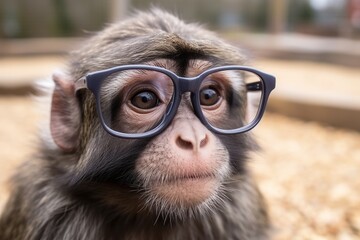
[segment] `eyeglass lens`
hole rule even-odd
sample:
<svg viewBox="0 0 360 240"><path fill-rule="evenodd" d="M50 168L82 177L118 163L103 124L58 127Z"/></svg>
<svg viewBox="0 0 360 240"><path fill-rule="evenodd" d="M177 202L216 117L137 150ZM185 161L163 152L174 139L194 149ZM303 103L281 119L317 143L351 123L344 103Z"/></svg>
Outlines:
<svg viewBox="0 0 360 240"><path fill-rule="evenodd" d="M100 91L100 105L101 111L105 124L114 131L125 133L143 133L153 129L163 121L168 106L173 99L174 85L170 77L163 73L151 70L135 69L130 69L117 72L107 77L103 82Z"/></svg>
<svg viewBox="0 0 360 240"><path fill-rule="evenodd" d="M262 85L263 83L260 77L251 72L242 70L223 70L209 75L205 79L202 83L200 89L200 104L202 112L205 118L210 125L217 128L227 130L238 129L246 126L252 123L255 119L259 111L264 87Z"/></svg>

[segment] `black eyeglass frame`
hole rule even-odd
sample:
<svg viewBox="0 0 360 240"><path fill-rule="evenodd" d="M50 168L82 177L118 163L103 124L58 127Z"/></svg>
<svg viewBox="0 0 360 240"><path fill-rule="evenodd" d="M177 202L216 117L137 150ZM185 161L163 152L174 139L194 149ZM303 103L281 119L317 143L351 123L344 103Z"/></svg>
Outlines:
<svg viewBox="0 0 360 240"><path fill-rule="evenodd" d="M205 127L214 133L221 134L237 134L246 132L254 128L259 122L264 114L269 95L276 85L276 80L274 76L250 67L244 66L233 65L216 67L206 70L196 77L181 77L167 69L155 66L147 65L124 65L89 73L75 82L75 91L86 88L90 90L94 94L96 101L96 107L101 124L106 131L113 136L122 138L135 139L152 137L163 131L170 123L175 116L180 103L182 94L186 92L190 92L191 100L194 112ZM117 72L136 69L156 71L165 74L173 81L174 89L173 98L168 107L166 112L158 126L144 133L124 133L116 131L107 126L101 111L100 94L100 89L103 81L109 76ZM235 129L222 129L212 126L206 119L202 112L200 104L200 87L203 80L209 75L213 73L227 70L238 70L250 72L258 76L261 80L263 84L259 84L259 82L250 83L246 85L248 91L258 91L263 90L258 111L256 117L248 124L242 127Z"/></svg>

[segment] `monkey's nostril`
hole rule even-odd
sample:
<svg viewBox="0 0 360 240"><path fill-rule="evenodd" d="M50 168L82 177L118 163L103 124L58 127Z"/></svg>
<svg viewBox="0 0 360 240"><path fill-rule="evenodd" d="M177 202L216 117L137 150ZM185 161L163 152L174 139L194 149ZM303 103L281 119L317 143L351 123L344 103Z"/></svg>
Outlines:
<svg viewBox="0 0 360 240"><path fill-rule="evenodd" d="M205 147L208 142L208 137L206 134L205 136L200 142L200 148Z"/></svg>
<svg viewBox="0 0 360 240"><path fill-rule="evenodd" d="M177 146L183 149L188 150L192 150L193 148L193 143L189 141L183 139L179 136L176 140L176 142Z"/></svg>

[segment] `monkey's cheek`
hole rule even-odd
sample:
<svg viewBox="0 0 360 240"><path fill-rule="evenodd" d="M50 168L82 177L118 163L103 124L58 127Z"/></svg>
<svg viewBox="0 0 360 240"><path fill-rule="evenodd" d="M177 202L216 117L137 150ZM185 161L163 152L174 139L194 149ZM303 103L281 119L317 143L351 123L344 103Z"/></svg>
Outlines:
<svg viewBox="0 0 360 240"><path fill-rule="evenodd" d="M210 177L205 177L201 178L188 178L170 182L163 183L153 186L153 193L159 198L167 203L171 203L182 207L192 207L200 204L204 202L215 194L220 186L220 182L216 178Z"/></svg>

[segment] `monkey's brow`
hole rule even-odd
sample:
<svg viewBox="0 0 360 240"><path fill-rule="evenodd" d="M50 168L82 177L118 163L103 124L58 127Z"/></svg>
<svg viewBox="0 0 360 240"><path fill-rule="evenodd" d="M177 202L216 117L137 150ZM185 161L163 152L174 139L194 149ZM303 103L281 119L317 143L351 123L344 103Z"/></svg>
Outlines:
<svg viewBox="0 0 360 240"><path fill-rule="evenodd" d="M75 81L75 91L77 91L81 89L87 88L87 80L86 76L84 76ZM142 69L132 69L131 75L123 77L121 80L122 84L126 84L128 82L125 80L129 79L130 81L131 76L132 75L141 74L146 74L147 70L148 71L150 70ZM161 62L162 61L154 61L156 62L151 62L145 65L153 66L157 66L166 69L167 67L167 65L166 64ZM120 74L118 73L114 73L114 76L111 78L115 78L113 79L118 80Z"/></svg>

